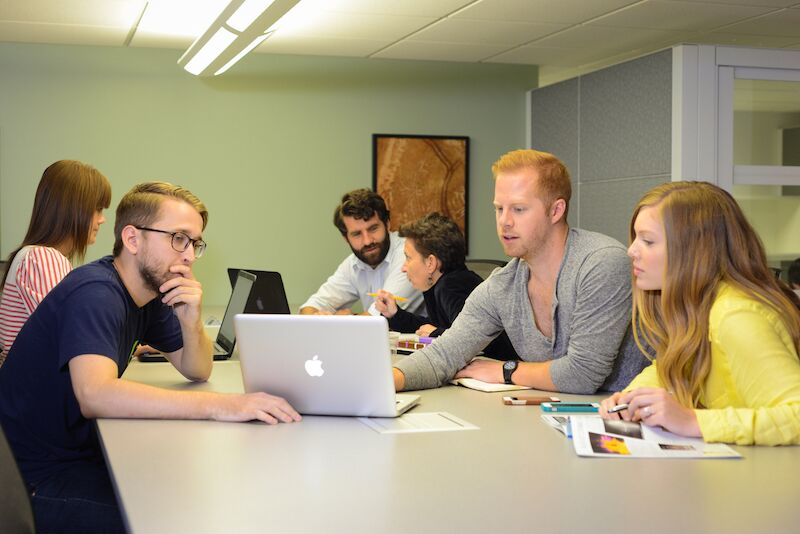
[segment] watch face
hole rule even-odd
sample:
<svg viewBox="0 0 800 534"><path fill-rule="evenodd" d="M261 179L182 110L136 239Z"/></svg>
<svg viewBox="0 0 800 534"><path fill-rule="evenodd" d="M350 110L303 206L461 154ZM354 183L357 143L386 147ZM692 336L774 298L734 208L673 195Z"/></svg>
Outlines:
<svg viewBox="0 0 800 534"><path fill-rule="evenodd" d="M516 368L516 362L514 361L508 361L503 364L504 369L509 370Z"/></svg>

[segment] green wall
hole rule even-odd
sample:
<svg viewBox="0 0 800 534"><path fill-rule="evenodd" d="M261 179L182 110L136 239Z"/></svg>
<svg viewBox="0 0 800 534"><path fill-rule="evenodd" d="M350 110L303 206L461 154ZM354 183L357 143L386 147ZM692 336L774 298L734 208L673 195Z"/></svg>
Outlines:
<svg viewBox="0 0 800 534"><path fill-rule="evenodd" d="M224 305L229 291L225 267L234 266L281 271L291 304L299 304L315 290L349 251L331 222L332 211L342 193L354 188L371 186L371 133L470 135L469 246L472 257L503 257L493 228L491 164L500 154L525 145L525 91L537 85L537 67L523 66L288 56L252 55L220 79L198 79L183 72L175 63L181 51L167 50L16 44L0 43L0 253L5 257L24 236L38 178L49 163L67 157L92 163L110 178L113 188L112 208L87 261L110 252L113 242L113 207L134 183L157 178L187 186L207 204L211 219L204 235L210 249L196 265L196 275L204 283L206 305Z"/></svg>

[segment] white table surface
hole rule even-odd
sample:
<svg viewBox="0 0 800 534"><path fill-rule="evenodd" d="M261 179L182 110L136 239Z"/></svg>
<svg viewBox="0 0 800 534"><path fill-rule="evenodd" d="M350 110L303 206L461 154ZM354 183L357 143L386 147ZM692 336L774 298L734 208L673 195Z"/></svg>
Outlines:
<svg viewBox="0 0 800 534"><path fill-rule="evenodd" d="M423 392L417 411L447 411L478 426L481 430L419 434L380 435L354 418L308 416L298 424L270 426L258 423L222 423L206 421L98 420L99 433L129 528L133 533L278 532L724 532L800 532L800 447L735 447L744 457L738 460L598 459L576 457L570 441L541 421L538 406L507 407L501 403L502 393L483 393L452 386ZM241 392L238 361L217 362L210 382L190 385L167 363L133 363L124 377L167 388ZM600 397L560 396L565 399L595 400Z"/></svg>

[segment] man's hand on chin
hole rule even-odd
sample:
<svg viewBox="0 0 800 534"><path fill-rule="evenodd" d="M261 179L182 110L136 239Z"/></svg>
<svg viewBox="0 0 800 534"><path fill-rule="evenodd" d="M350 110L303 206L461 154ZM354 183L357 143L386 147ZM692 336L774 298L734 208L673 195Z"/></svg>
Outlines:
<svg viewBox="0 0 800 534"><path fill-rule="evenodd" d="M202 284L195 279L190 266L182 264L170 266L170 273L177 275L162 284L158 289L162 294L162 302L173 308L177 317L182 324L200 323L202 300Z"/></svg>

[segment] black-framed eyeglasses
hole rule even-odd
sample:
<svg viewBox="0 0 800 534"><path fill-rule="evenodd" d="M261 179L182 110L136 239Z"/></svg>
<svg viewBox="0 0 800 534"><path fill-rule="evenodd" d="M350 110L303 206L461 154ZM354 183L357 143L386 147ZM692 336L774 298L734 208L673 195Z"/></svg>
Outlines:
<svg viewBox="0 0 800 534"><path fill-rule="evenodd" d="M135 226L136 229L165 234L171 236L171 245L174 250L178 252L182 252L186 251L190 244L193 246L195 257L200 258L203 254L207 245L202 239L193 239L185 233L179 231L173 232L140 226Z"/></svg>

